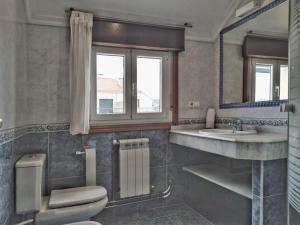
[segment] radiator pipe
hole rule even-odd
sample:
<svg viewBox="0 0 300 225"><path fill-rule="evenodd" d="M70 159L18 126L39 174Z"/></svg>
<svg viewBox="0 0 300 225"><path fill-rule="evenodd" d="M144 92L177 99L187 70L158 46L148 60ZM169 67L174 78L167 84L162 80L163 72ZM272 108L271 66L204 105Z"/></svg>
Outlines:
<svg viewBox="0 0 300 225"><path fill-rule="evenodd" d="M171 194L171 190L172 188L171 184L170 184L165 191L156 194L145 196L134 197L127 199L123 199L115 201L110 201L105 208L113 208L119 206L130 204L132 203L143 202L156 199L164 199L168 198ZM145 198L143 199L139 200L141 199L139 198Z"/></svg>

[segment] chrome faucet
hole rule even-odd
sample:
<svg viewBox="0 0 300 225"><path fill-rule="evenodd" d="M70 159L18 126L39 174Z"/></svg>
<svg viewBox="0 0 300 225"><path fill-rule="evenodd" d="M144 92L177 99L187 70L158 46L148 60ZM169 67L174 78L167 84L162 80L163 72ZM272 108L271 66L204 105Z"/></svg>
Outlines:
<svg viewBox="0 0 300 225"><path fill-rule="evenodd" d="M234 121L228 124L232 129L233 133L237 131L242 131L243 129L242 122L239 118L238 120L234 120Z"/></svg>

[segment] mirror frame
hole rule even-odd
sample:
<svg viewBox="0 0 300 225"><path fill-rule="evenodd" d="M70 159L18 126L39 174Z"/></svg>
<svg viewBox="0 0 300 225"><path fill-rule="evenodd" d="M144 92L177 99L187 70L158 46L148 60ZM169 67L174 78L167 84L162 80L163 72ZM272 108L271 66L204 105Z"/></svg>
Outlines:
<svg viewBox="0 0 300 225"><path fill-rule="evenodd" d="M223 69L224 63L223 59L224 55L224 35L228 32L248 22L249 21L254 19L260 15L274 8L287 1L289 0L274 0L274 1L270 3L250 14L242 18L236 22L226 27L220 31L220 69L219 90L219 108L221 109L232 108L244 108L265 107L272 107L279 106L280 104L288 102L288 100L276 100L268 101L250 102L234 103L224 104L223 93L224 88L223 85L223 79L224 73Z"/></svg>

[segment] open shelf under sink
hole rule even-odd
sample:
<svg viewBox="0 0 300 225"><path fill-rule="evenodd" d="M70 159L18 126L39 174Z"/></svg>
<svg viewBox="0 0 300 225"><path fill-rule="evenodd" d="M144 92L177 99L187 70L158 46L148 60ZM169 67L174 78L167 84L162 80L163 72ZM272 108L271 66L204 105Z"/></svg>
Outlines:
<svg viewBox="0 0 300 225"><path fill-rule="evenodd" d="M187 166L183 167L183 170L199 177L216 184L236 193L241 195L247 198L252 199L252 176L251 172L236 173L232 173L226 169L222 168L221 166L215 165L209 165L205 164L203 165L191 166Z"/></svg>

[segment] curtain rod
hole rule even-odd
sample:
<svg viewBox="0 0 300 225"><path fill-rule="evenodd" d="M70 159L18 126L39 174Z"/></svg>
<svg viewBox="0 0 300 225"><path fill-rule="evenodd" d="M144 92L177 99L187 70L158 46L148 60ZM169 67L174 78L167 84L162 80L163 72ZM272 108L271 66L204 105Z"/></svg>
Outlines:
<svg viewBox="0 0 300 225"><path fill-rule="evenodd" d="M125 23L129 23L139 25L151 26L156 27L169 28L178 29L193 28L193 26L191 23L187 22L186 22L182 25L173 25L167 24L163 25L147 23L138 22L134 21L126 20L121 19L112 17L99 17L94 15L95 14L91 11L82 10L73 8L68 8L70 9L66 9L65 12L66 16L69 17L71 16L72 11L78 11L86 13L90 13L93 14L94 16L93 16L95 20L101 20L115 22Z"/></svg>

